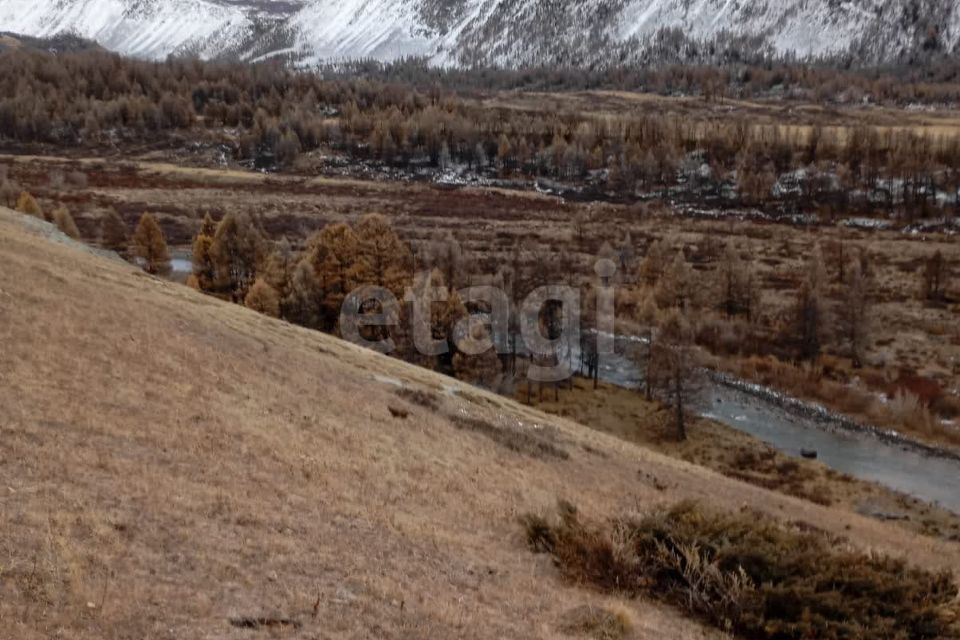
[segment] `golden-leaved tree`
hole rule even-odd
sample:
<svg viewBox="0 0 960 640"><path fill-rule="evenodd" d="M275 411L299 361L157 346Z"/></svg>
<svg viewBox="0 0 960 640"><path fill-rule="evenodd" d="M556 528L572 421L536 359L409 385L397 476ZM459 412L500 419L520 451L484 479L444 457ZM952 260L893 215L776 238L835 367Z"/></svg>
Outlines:
<svg viewBox="0 0 960 640"><path fill-rule="evenodd" d="M169 250L162 230L155 217L149 213L144 213L141 217L132 239L133 245L133 255L142 260L144 269L149 273L162 275L169 273L171 268Z"/></svg>
<svg viewBox="0 0 960 640"><path fill-rule="evenodd" d="M360 261L357 278L364 283L386 288L399 298L411 280L411 254L406 244L402 242L387 218L380 214L369 214L362 217L356 225L356 234Z"/></svg>
<svg viewBox="0 0 960 640"><path fill-rule="evenodd" d="M103 215L100 222L101 230L101 243L104 248L122 254L126 253L128 246L128 231L125 223L115 209L110 208Z"/></svg>
<svg viewBox="0 0 960 640"><path fill-rule="evenodd" d="M244 299L249 288L253 283L263 256L264 241L259 231L246 214L227 213L218 225L209 248L209 253L214 269L214 289L229 294L234 301L240 302Z"/></svg>
<svg viewBox="0 0 960 640"><path fill-rule="evenodd" d="M44 219L44 214L39 204L32 194L26 191L22 191L17 199L16 208L17 211L42 219Z"/></svg>
<svg viewBox="0 0 960 640"><path fill-rule="evenodd" d="M280 299L276 290L262 278L257 278L249 289L245 297L244 302L245 306L259 312L272 317L279 317L280 313Z"/></svg>
<svg viewBox="0 0 960 640"><path fill-rule="evenodd" d="M211 254L211 250L216 232L217 226L208 212L204 218L199 231L194 238L192 246L192 271L198 288L203 291L210 291L214 288L216 279L216 268Z"/></svg>
<svg viewBox="0 0 960 640"><path fill-rule="evenodd" d="M351 227L345 223L335 223L326 227L312 236L308 243L308 250L317 281L319 297L320 328L330 331L336 328L344 299L351 291L362 283L360 277L365 268L359 263L359 240Z"/></svg>

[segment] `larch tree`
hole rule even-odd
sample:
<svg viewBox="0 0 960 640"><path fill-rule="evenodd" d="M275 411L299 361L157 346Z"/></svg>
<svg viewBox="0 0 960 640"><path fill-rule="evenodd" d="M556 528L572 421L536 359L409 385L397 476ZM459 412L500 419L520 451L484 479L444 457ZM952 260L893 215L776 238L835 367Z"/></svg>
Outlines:
<svg viewBox="0 0 960 640"><path fill-rule="evenodd" d="M924 262L923 277L923 295L926 300L935 301L943 300L945 296L948 268L942 252L938 250Z"/></svg>
<svg viewBox="0 0 960 640"><path fill-rule="evenodd" d="M234 301L242 301L255 278L263 254L263 240L258 230L247 215L227 213L218 225L209 248L209 254L214 267L215 280L215 289L229 293Z"/></svg>
<svg viewBox="0 0 960 640"><path fill-rule="evenodd" d="M465 345L461 341L458 345L458 350L453 357L452 363L455 375L458 379L493 390L497 389L503 379L502 364L495 350L492 346L480 353L469 353L462 349ZM484 343L490 340L489 330L483 322L475 319L470 319L468 329L469 341L477 344Z"/></svg>
<svg viewBox="0 0 960 640"><path fill-rule="evenodd" d="M694 305L699 290L694 272L686 260L682 251L677 251L669 265L664 271L658 283L655 291L656 301L661 308L678 308L682 310L686 310Z"/></svg>
<svg viewBox="0 0 960 640"><path fill-rule="evenodd" d="M636 307L635 312L635 318L642 327L642 339L632 353L639 369L643 372L644 380L643 389L646 400L652 400L656 374L654 370L655 364L653 357L653 349L659 311L652 294L646 294Z"/></svg>
<svg viewBox="0 0 960 640"><path fill-rule="evenodd" d="M651 287L656 286L664 271L668 265L670 259L667 247L663 240L654 240L648 247L644 258L641 262L639 268L638 279L642 282Z"/></svg>
<svg viewBox="0 0 960 640"><path fill-rule="evenodd" d="M121 255L125 255L128 248L128 231L125 223L116 210L111 207L102 216L100 221L101 239L101 243L103 247L109 250L114 251Z"/></svg>
<svg viewBox="0 0 960 640"><path fill-rule="evenodd" d="M679 442L687 438L686 417L690 404L695 398L701 386L699 368L699 363L694 345L694 331L687 319L679 309L674 308L668 311L654 336L651 351L651 362L648 372L652 377L652 386L661 400L671 408L675 437Z"/></svg>
<svg viewBox="0 0 960 640"><path fill-rule="evenodd" d="M146 271L152 274L168 274L171 268L169 250L162 230L154 216L149 213L144 213L141 217L132 239L132 254L141 260Z"/></svg>
<svg viewBox="0 0 960 640"><path fill-rule="evenodd" d="M845 270L845 279L843 289L843 300L838 307L837 316L838 329L848 348L848 353L855 368L862 367L864 357L869 346L872 322L870 303L870 284L869 275L862 269L860 261L856 260Z"/></svg>
<svg viewBox="0 0 960 640"><path fill-rule="evenodd" d="M215 285L217 274L211 251L217 226L213 221L209 213L207 213L197 234L194 238L192 245L192 271L198 288L202 291L212 291Z"/></svg>
<svg viewBox="0 0 960 640"><path fill-rule="evenodd" d="M293 274L298 262L288 240L284 237L275 245L264 261L262 271L262 279L278 293L280 304L280 317L286 317L284 313L285 303L289 298Z"/></svg>
<svg viewBox="0 0 960 640"><path fill-rule="evenodd" d="M759 305L759 290L753 270L749 264L742 260L735 248L731 245L727 245L721 254L716 271L716 307L729 317L740 315L745 315L749 321Z"/></svg>
<svg viewBox="0 0 960 640"><path fill-rule="evenodd" d="M356 225L356 232L360 265L359 279L366 283L386 288L399 298L411 280L411 256L409 248L398 236L387 218L380 214L369 214L362 217Z"/></svg>
<svg viewBox="0 0 960 640"><path fill-rule="evenodd" d="M323 297L320 302L321 324L325 330L333 330L337 325L344 300L351 291L362 283L360 277L363 271L359 258L359 241L353 229L345 223L336 223L325 227L308 241L308 250Z"/></svg>
<svg viewBox="0 0 960 640"><path fill-rule="evenodd" d="M302 326L316 329L320 327L321 314L321 303L324 296L312 262L308 255L300 258L293 268L291 273L286 296L281 302L284 316L289 321Z"/></svg>
<svg viewBox="0 0 960 640"><path fill-rule="evenodd" d="M444 233L437 232L432 236L427 246L424 256L428 266L439 270L442 274L444 283L452 289L458 288L464 282L464 265L465 259L461 248L455 237L450 232Z"/></svg>
<svg viewBox="0 0 960 640"><path fill-rule="evenodd" d="M801 283L796 296L789 320L788 327L795 345L798 358L802 360L814 360L819 356L828 334L829 318L824 298L827 278L823 262L822 253L817 245L813 250L805 268Z"/></svg>
<svg viewBox="0 0 960 640"><path fill-rule="evenodd" d="M244 305L249 308L263 314L273 317L279 317L280 313L280 298L276 290L262 278L257 278L249 289L244 299Z"/></svg>

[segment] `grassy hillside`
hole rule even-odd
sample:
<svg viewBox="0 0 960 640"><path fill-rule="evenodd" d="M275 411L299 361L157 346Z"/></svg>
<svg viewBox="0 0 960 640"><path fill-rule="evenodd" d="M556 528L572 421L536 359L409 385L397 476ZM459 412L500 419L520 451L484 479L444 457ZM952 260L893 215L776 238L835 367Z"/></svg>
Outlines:
<svg viewBox="0 0 960 640"><path fill-rule="evenodd" d="M552 507L560 497L578 505L585 517L651 509L691 498L734 513L748 504L784 521L842 536L853 549L883 551L929 569L960 568L958 546L915 536L889 525L770 492L658 454L417 368L150 277L129 265L97 255L52 233L46 225L0 208L0 551L0 638L251 637L249 626L285 620L298 625L297 637L472 638L562 638L563 619L585 605L612 606L611 596L565 583L548 557L530 553L518 516ZM633 599L626 603L637 638L720 638L664 605Z"/></svg>

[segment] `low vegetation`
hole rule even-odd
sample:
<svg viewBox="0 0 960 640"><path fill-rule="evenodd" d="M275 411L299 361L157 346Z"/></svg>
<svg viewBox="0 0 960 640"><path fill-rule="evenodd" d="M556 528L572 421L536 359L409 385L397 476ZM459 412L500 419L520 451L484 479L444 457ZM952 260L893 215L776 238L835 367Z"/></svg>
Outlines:
<svg viewBox="0 0 960 640"><path fill-rule="evenodd" d="M754 640L889 638L908 639L960 638L960 627L955 626L957 587L949 573L936 574L913 568L902 561L848 550L844 542L818 533L788 529L751 511L726 515L713 513L687 501L644 517L618 519L596 524L582 522L573 505L561 504L559 518L553 520L531 514L523 518L529 544L536 551L550 553L566 579L615 593L650 596L680 607L739 638Z"/></svg>
<svg viewBox="0 0 960 640"><path fill-rule="evenodd" d="M569 453L558 445L551 432L531 426L524 427L523 425L511 426L494 424L486 419L467 416L456 415L451 418L451 423L457 428L483 435L509 450L535 458L558 459L564 460L569 458Z"/></svg>

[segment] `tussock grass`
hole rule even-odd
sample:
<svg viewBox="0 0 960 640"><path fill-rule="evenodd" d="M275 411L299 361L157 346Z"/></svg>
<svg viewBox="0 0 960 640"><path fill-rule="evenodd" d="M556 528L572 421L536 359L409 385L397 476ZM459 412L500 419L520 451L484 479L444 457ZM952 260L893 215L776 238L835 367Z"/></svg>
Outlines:
<svg viewBox="0 0 960 640"><path fill-rule="evenodd" d="M517 428L499 426L480 418L457 415L450 418L452 424L457 428L481 434L489 438L498 444L512 451L536 458L545 459L550 458L564 460L569 459L569 453L556 444L549 435L524 431Z"/></svg>
<svg viewBox="0 0 960 640"><path fill-rule="evenodd" d="M570 610L564 615L560 625L560 630L569 635L585 636L599 640L620 640L630 635L635 626L632 614L629 609L621 605L617 605L609 607L600 607L585 605Z"/></svg>
<svg viewBox="0 0 960 640"><path fill-rule="evenodd" d="M438 396L435 392L425 390L406 387L402 387L395 392L398 396L412 404L425 408L431 411L435 411L439 410L440 400Z"/></svg>
<svg viewBox="0 0 960 640"><path fill-rule="evenodd" d="M640 519L618 519L599 524L582 523L575 509L564 506L555 522L543 516L526 516L522 520L532 550L551 553L564 576L570 580L629 595L644 594L673 604L740 638L754 640L888 638L909 639L960 638L960 630L955 624L957 587L951 575L912 568L903 561L844 550L841 541L816 532L790 530L753 512L725 515L714 514L688 501Z"/></svg>

